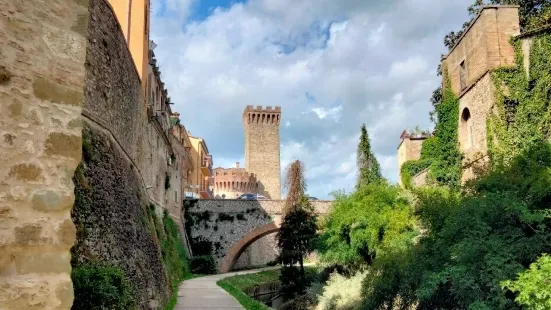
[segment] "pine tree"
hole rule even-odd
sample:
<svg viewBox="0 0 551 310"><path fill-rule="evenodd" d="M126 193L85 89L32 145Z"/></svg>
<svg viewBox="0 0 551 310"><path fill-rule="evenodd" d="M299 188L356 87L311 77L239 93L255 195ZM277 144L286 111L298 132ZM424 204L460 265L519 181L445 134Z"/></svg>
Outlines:
<svg viewBox="0 0 551 310"><path fill-rule="evenodd" d="M357 188L359 188L363 185L378 181L382 179L380 168L380 166L375 156L371 150L370 141L367 130L364 123L361 128L361 134L357 152L357 161L358 175Z"/></svg>
<svg viewBox="0 0 551 310"><path fill-rule="evenodd" d="M279 261L283 266L280 279L283 287L283 291L292 297L297 293L304 292L306 285L304 266L304 256L314 250L315 246L315 240L317 236L316 221L312 205L305 196L306 187L302 163L296 159L287 170L286 185L288 192L284 213L280 229L276 235L278 246L280 249ZM294 266L297 262L301 268L298 269Z"/></svg>

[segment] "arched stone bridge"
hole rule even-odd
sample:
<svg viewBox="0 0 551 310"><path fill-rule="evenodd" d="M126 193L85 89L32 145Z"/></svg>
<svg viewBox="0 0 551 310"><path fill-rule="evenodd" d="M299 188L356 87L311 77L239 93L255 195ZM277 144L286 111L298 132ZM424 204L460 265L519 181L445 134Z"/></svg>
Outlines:
<svg viewBox="0 0 551 310"><path fill-rule="evenodd" d="M282 210L285 204L285 200L245 200L223 199L201 200L192 201L184 211L184 219L187 232L192 245L193 255L202 255L210 248L218 266L220 272L227 272L231 270L242 253L256 241L263 237L278 231L281 223ZM333 201L316 200L312 202L316 214L323 214L327 213Z"/></svg>

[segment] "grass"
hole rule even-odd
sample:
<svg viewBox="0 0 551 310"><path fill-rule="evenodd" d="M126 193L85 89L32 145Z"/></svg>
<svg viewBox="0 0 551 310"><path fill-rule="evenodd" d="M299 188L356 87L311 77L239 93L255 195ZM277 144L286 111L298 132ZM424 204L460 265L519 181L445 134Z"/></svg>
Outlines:
<svg viewBox="0 0 551 310"><path fill-rule="evenodd" d="M257 285L271 283L275 283L279 282L280 270L268 270L256 273L245 274L232 276L227 278L223 279L223 281L227 282L236 288L243 291L247 289Z"/></svg>
<svg viewBox="0 0 551 310"><path fill-rule="evenodd" d="M217 285L224 289L231 295L236 298L243 307L248 310L265 310L270 308L260 302L255 300L244 293L244 291L257 285L271 283L275 283L279 282L280 270L268 270L262 272L239 275L232 276L218 281Z"/></svg>
<svg viewBox="0 0 551 310"><path fill-rule="evenodd" d="M248 296L240 290L232 285L232 284L224 279L218 281L217 284L231 295L236 298L243 307L248 310L269 310L270 308L260 302L259 302Z"/></svg>

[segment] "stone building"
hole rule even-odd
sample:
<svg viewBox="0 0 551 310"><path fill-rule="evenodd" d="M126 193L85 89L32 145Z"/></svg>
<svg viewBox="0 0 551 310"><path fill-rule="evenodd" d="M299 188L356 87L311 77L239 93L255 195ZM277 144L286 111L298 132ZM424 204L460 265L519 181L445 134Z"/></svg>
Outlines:
<svg viewBox="0 0 551 310"><path fill-rule="evenodd" d="M223 168L219 167L214 169L214 197L217 199L234 199L245 193L257 193L259 185L255 174L247 172L244 168L240 168L239 162L236 162L236 166L233 168Z"/></svg>
<svg viewBox="0 0 551 310"><path fill-rule="evenodd" d="M212 190L213 178L213 159L209 152L207 145L204 139L197 137L189 136L192 148L191 149L193 161L196 165L192 171L190 180L191 184L188 186L193 198L210 199L215 198Z"/></svg>
<svg viewBox="0 0 551 310"><path fill-rule="evenodd" d="M515 52L513 47L510 43L510 37L520 35L519 17L518 12L519 6L486 6L472 22L468 28L449 53L442 58L442 68L446 68L449 77L452 90L459 97L459 113L458 134L460 150L464 155L462 182L473 177L473 165L482 165L488 161L486 131L486 119L494 104L495 92L490 70L514 65Z"/></svg>
<svg viewBox="0 0 551 310"><path fill-rule="evenodd" d="M246 171L255 174L259 184L257 192L264 195L269 199L281 199L280 142L279 129L281 114L281 107L276 107L273 109L268 105L265 109L261 106L247 106L243 113L243 120L245 135L245 153Z"/></svg>
<svg viewBox="0 0 551 310"><path fill-rule="evenodd" d="M400 171L404 163L411 160L419 160L421 156L422 145L425 140L430 136L430 132L411 132L404 130L400 137L400 143L398 147L398 171Z"/></svg>

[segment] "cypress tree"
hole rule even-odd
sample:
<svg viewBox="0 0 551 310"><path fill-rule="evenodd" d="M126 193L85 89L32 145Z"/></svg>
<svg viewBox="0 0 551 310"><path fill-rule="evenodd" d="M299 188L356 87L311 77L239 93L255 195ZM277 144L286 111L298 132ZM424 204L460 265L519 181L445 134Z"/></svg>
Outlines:
<svg viewBox="0 0 551 310"><path fill-rule="evenodd" d="M362 123L360 140L357 151L357 164L358 172L357 189L364 185L381 180L382 178L379 164L375 156L371 150L370 141L367 130L365 124Z"/></svg>

